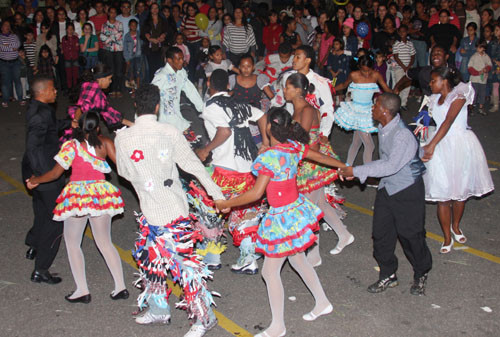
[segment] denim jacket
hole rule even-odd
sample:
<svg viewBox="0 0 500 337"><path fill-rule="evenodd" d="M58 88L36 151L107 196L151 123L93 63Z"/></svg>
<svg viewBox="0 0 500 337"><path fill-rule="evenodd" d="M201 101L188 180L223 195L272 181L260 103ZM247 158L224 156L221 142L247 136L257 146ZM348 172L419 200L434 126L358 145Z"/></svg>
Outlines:
<svg viewBox="0 0 500 337"><path fill-rule="evenodd" d="M140 57L142 53L142 43L143 45L142 39L141 39L139 34L136 35L137 45L135 53L133 53L134 43L134 41L129 31L125 36L124 39L123 54L124 58L127 62L131 60L133 58Z"/></svg>

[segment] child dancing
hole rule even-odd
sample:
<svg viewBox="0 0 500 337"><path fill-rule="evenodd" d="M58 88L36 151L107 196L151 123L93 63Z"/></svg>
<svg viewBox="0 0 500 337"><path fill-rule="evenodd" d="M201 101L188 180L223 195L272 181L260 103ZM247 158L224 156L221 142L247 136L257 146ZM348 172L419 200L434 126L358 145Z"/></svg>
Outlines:
<svg viewBox="0 0 500 337"><path fill-rule="evenodd" d="M334 92L347 89L351 92L352 102L341 102L339 109L335 112L335 123L345 130L354 130L353 140L348 151L347 164L352 165L361 146L364 145L363 159L363 163L366 164L372 161L372 155L375 147L370 133L377 132L377 128L373 124L371 113L373 94L380 92L379 85L386 92L392 92L380 74L373 69L374 63L370 55L362 55L358 61L358 68L360 69L349 74L347 81L334 87Z"/></svg>
<svg viewBox="0 0 500 337"><path fill-rule="evenodd" d="M226 201L216 201L217 208L226 212L232 207L248 204L260 199L266 190L270 208L268 212L263 218L258 229L256 251L265 255L262 274L267 286L272 315L272 322L268 329L256 336L261 337L285 336L286 330L284 319L284 291L280 275L281 268L287 257L292 266L299 274L315 298L316 304L312 311L302 316L305 321L312 321L321 316L331 313L333 308L324 291L317 275L303 252L317 240L313 232L318 230L318 220L322 215L322 211L310 201L298 192L296 179L300 160L307 158L329 166L344 167L345 165L339 161L308 149L309 135L298 123L293 120L288 111L283 108L272 108L269 112L266 130L272 147L258 156L253 164L252 171L257 177L256 184L252 189L237 197Z"/></svg>
<svg viewBox="0 0 500 337"><path fill-rule="evenodd" d="M129 298L129 294L125 286L121 261L118 253L111 240L111 219L114 215L123 213L123 203L120 190L105 180L105 174L112 171L104 158L108 157L115 163L115 149L112 141L108 138L99 135L99 116L96 112L90 111L80 119L78 128L74 130L75 138L64 143L59 152L54 158L57 163L52 170L39 177L33 177L27 180L27 186L31 189L41 184L56 180L67 170L71 167L72 173L69 182L56 200L57 204L53 212L55 221L64 221L64 237L71 269L77 288L73 293L65 296L66 300L72 303L88 303L92 300L86 281L84 257L81 248L83 234L89 221L97 245L114 279L115 289L110 295L113 300Z"/></svg>

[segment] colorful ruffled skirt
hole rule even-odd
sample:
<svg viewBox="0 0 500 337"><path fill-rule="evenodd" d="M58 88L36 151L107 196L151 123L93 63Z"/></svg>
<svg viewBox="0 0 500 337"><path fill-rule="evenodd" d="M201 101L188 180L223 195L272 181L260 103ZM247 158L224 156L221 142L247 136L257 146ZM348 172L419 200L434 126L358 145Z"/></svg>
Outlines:
<svg viewBox="0 0 500 337"><path fill-rule="evenodd" d="M317 236L313 233L319 231L319 226L318 222L323 216L322 211L315 205L300 193L297 200L283 207L270 207L269 211L265 214L258 228L256 246L255 251L263 254L268 257L278 258L293 255L300 252L304 252L308 248L317 240Z"/></svg>
<svg viewBox="0 0 500 337"><path fill-rule="evenodd" d="M306 160L302 160L299 165L299 171L297 177L297 186L300 194L310 193L322 187L329 185L338 179L337 170L332 168L323 166L317 163ZM339 156L334 153L330 143L325 144L321 142L319 152L325 155L336 159L340 159Z"/></svg>
<svg viewBox="0 0 500 337"><path fill-rule="evenodd" d="M64 188L56 200L57 204L53 211L54 215L53 219L57 221L63 221L70 217L79 216L89 216L94 217L104 215L108 215L112 216L123 213L124 203L122 199L120 190L106 180L91 180L87 181L70 181Z"/></svg>

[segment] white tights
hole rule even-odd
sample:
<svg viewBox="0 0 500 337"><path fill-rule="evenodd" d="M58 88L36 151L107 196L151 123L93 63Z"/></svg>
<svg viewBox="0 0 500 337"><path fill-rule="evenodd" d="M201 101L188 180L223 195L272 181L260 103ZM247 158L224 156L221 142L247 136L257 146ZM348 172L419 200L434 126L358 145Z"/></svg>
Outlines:
<svg viewBox="0 0 500 337"><path fill-rule="evenodd" d="M372 156L375 146L371 134L366 132L358 131L354 131L353 140L349 148L348 152L347 163L352 166L362 144L364 146L363 155L363 162L364 164L368 163L372 161Z"/></svg>
<svg viewBox="0 0 500 337"><path fill-rule="evenodd" d="M341 220L334 209L326 200L325 195L324 188L322 188L305 195L310 201L316 205L323 211L324 215L324 219L330 227L334 230L338 237L338 244L343 245L348 241L351 236L351 234ZM316 244L310 250L307 256L309 263L314 266L321 261L321 258L319 248L319 235L318 240Z"/></svg>
<svg viewBox="0 0 500 337"><path fill-rule="evenodd" d="M71 298L76 298L88 294L89 292L86 280L85 269L85 262L81 246L83 235L87 225L87 221L90 220L90 225L96 244L104 259L112 275L115 285L113 295L126 288L125 287L123 272L120 257L111 240L111 218L108 214L96 217L91 217L87 216L81 217L71 217L64 221L64 237L71 270L77 287L76 291L72 294Z"/></svg>
<svg viewBox="0 0 500 337"><path fill-rule="evenodd" d="M270 336L277 336L285 330L284 313L284 290L280 274L282 266L287 257L279 258L273 258L265 257L262 272L262 276L266 283L269 300L271 308L272 318L271 324L265 332ZM307 259L304 253L299 253L288 257L291 266L300 276L312 294L315 300L315 306L312 311L314 314L318 314L324 310L330 303L323 289L316 272Z"/></svg>

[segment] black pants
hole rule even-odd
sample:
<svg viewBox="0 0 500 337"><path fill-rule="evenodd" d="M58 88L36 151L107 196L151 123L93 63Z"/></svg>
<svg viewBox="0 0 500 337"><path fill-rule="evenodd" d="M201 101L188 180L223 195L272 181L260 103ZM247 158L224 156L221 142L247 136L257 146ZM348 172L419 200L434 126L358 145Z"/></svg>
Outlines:
<svg viewBox="0 0 500 337"><path fill-rule="evenodd" d="M111 92L124 92L124 63L123 52L121 51L112 52L107 50L103 50L104 63L112 70L113 74L112 80L110 88Z"/></svg>
<svg viewBox="0 0 500 337"><path fill-rule="evenodd" d="M407 258L413 267L415 279L421 277L431 269L432 265L432 257L426 242L426 232L424 227L425 221L425 190L422 178L419 178L417 182L403 190L391 196L389 196L385 188L377 191L374 210L372 237L373 235L374 250L373 254L380 267L380 279L385 278L396 272L398 265L398 260L395 254L395 249L398 238Z"/></svg>
<svg viewBox="0 0 500 337"><path fill-rule="evenodd" d="M42 271L48 270L52 264L57 254L61 240L63 231L63 223L52 220L53 214L52 212L56 205L56 200L61 191L60 187L44 191L33 190L33 198L34 224L28 233L25 241L27 245L35 248L37 252L35 263L35 270Z"/></svg>
<svg viewBox="0 0 500 337"><path fill-rule="evenodd" d="M149 72L149 81L150 83L153 79L155 74L158 69L164 66L164 62L162 59L162 54L161 50L157 50L159 51L149 51L149 52L146 56Z"/></svg>

